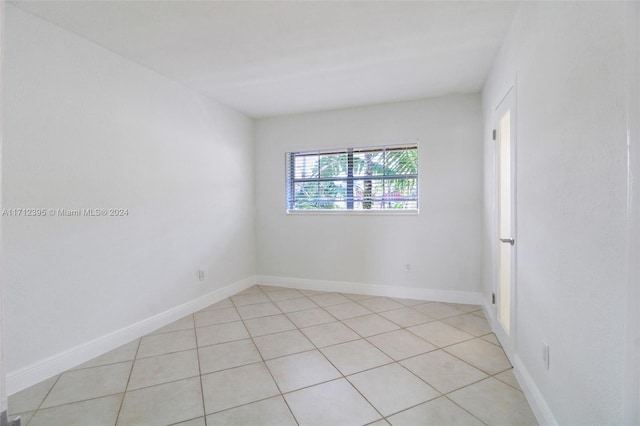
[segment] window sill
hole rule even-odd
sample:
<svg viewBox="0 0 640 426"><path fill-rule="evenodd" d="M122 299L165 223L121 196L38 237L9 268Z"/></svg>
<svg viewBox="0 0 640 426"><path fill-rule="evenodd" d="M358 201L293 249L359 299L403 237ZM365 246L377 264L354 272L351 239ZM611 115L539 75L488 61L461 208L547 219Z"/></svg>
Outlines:
<svg viewBox="0 0 640 426"><path fill-rule="evenodd" d="M357 215L361 215L368 216L366 215L397 216L410 216L419 214L419 209L401 209L396 210L286 210L286 215L303 215L301 216L310 215L327 215L331 216L338 215L346 216Z"/></svg>

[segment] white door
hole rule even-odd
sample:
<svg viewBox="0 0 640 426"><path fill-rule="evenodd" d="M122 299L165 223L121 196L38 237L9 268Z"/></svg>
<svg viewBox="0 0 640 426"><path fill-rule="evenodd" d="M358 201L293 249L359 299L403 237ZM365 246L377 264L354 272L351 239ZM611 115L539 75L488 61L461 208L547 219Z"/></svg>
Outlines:
<svg viewBox="0 0 640 426"><path fill-rule="evenodd" d="M515 89L511 88L505 97L496 109L495 136L497 159L496 163L497 197L497 212L498 220L496 240L498 249L496 296L496 316L497 322L495 332L507 355L511 360L515 347L515 317L516 252L515 177L515 93Z"/></svg>

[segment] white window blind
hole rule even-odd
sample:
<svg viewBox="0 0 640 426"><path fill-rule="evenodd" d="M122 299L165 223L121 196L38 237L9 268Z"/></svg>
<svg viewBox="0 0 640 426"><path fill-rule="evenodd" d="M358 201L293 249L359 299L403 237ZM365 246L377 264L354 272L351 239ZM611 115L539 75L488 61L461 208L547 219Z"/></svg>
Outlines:
<svg viewBox="0 0 640 426"><path fill-rule="evenodd" d="M349 148L320 151L291 152L286 154L286 187L288 211L319 210L355 210L359 211L378 210L418 210L418 146L416 142L411 144L356 148Z"/></svg>

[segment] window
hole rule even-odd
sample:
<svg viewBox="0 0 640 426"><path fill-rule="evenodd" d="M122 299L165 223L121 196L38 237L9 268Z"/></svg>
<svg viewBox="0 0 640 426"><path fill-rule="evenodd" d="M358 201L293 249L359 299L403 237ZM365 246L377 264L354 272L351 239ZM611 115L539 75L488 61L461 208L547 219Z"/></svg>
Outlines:
<svg viewBox="0 0 640 426"><path fill-rule="evenodd" d="M353 210L357 211L386 210L418 210L418 148L417 143L403 145L360 148L350 148L321 151L293 152L286 154L287 211L298 211Z"/></svg>

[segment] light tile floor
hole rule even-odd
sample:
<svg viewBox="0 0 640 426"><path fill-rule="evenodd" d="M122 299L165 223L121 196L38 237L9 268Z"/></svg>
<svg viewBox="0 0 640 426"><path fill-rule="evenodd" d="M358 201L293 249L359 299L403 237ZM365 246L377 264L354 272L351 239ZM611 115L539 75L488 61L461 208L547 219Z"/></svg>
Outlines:
<svg viewBox="0 0 640 426"><path fill-rule="evenodd" d="M531 425L538 424L512 372L512 368L478 306L255 286L73 369L9 397L9 414L22 416L24 426L171 425L196 426L227 425L438 425Z"/></svg>

